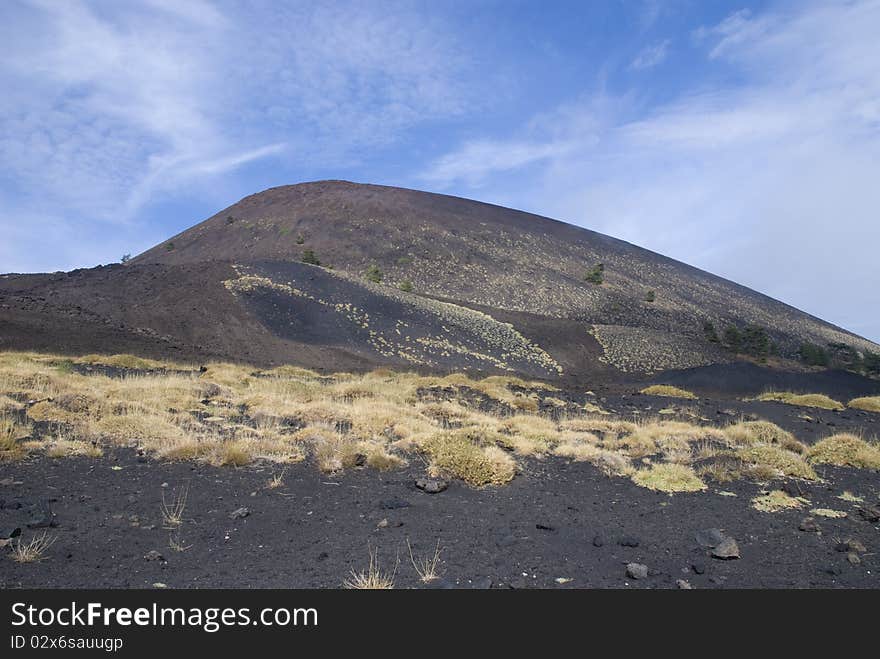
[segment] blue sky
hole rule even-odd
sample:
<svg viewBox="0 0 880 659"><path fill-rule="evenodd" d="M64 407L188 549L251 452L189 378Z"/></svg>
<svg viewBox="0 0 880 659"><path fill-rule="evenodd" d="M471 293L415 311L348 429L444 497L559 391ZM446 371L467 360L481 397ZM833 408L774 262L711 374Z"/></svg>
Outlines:
<svg viewBox="0 0 880 659"><path fill-rule="evenodd" d="M5 0L0 7L0 86L0 272L70 269L115 261L124 253L137 253L253 192L277 185L328 178L398 185L470 197L549 215L616 236L720 274L879 341L880 323L880 1L766 2L651 1L565 2L472 1L320 3L153 0L120 3L65 0Z"/></svg>

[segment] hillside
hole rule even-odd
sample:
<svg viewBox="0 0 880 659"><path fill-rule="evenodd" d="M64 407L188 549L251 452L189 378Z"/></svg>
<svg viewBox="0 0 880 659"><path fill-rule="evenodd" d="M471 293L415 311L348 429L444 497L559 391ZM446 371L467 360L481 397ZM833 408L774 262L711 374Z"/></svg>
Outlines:
<svg viewBox="0 0 880 659"><path fill-rule="evenodd" d="M620 240L548 218L455 197L382 186L326 181L275 188L250 196L122 265L64 274L4 277L0 282L0 302L7 313L0 335L3 347L98 349L200 358L221 357L271 364L289 362L324 368L367 368L380 365L426 369L513 372L535 377L574 377L653 372L728 362L738 357L712 338L735 326L740 333L757 330L778 356L796 360L802 344L845 345L858 352L880 351L880 346L749 289Z"/></svg>

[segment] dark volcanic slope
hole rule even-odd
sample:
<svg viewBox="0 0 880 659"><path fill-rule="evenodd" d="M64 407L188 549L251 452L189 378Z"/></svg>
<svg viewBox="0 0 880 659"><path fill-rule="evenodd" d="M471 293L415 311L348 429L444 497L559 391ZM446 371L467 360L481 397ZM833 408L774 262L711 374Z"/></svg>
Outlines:
<svg viewBox="0 0 880 659"><path fill-rule="evenodd" d="M754 324L766 328L785 356L792 356L804 340L823 345L840 341L861 350L880 351L879 346L748 289L619 240L547 218L454 197L380 186L329 181L276 188L251 196L135 258L129 265L66 274L0 278L0 346L132 351L254 360L263 363L291 362L330 368L357 368L380 364L426 368L513 371L535 376L596 374L616 369L639 373L725 362L731 357L706 341L701 327L707 319L717 326ZM604 264L605 282L600 286L584 282L584 273L598 263ZM327 268L299 264L305 250L312 250ZM372 264L382 272L382 283L369 283L363 275ZM412 294L398 290L403 281L412 282ZM645 301L648 290L656 293L655 302Z"/></svg>

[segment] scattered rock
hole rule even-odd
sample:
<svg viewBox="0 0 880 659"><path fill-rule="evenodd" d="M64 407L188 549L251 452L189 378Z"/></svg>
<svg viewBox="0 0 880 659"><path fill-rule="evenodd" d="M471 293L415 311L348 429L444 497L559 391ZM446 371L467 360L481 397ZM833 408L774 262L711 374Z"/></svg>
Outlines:
<svg viewBox="0 0 880 659"><path fill-rule="evenodd" d="M167 588L167 584L160 582L156 582L152 584L153 587L159 589L163 589Z"/></svg>
<svg viewBox="0 0 880 659"><path fill-rule="evenodd" d="M389 523L387 518L383 518L377 525L377 528L384 528L388 527Z"/></svg>
<svg viewBox="0 0 880 659"><path fill-rule="evenodd" d="M555 583L562 585L569 583L573 581L573 579L565 577L558 577L554 579Z"/></svg>
<svg viewBox="0 0 880 659"><path fill-rule="evenodd" d="M628 577L637 580L648 578L648 569L646 565L637 563L628 563L626 567L626 573Z"/></svg>
<svg viewBox="0 0 880 659"><path fill-rule="evenodd" d="M846 539L848 540L841 541L835 546L835 550L842 553L846 552L857 553L865 553L867 550L863 543L856 539Z"/></svg>
<svg viewBox="0 0 880 659"><path fill-rule="evenodd" d="M384 500L380 502L380 508L385 509L391 510L396 509L406 508L411 506L410 502L396 497L390 499Z"/></svg>
<svg viewBox="0 0 880 659"><path fill-rule="evenodd" d="M880 521L880 507L867 506L861 506L857 508L860 516L866 521L870 523L875 523Z"/></svg>
<svg viewBox="0 0 880 659"><path fill-rule="evenodd" d="M600 535L596 535L593 539L592 543L594 547L603 547L604 545L604 540Z"/></svg>
<svg viewBox="0 0 880 659"><path fill-rule="evenodd" d="M694 573L700 575L704 574L706 570L706 566L705 563L699 562L694 562L691 567Z"/></svg>
<svg viewBox="0 0 880 659"><path fill-rule="evenodd" d="M622 536L618 541L619 546L634 548L640 546L640 540L633 536Z"/></svg>
<svg viewBox="0 0 880 659"><path fill-rule="evenodd" d="M56 525L50 502L44 499L32 507L31 514L31 518L27 523L28 528L48 528Z"/></svg>
<svg viewBox="0 0 880 659"><path fill-rule="evenodd" d="M144 555L144 559L149 562L160 561L165 561L164 557L159 551L155 550L151 550L146 554Z"/></svg>
<svg viewBox="0 0 880 659"><path fill-rule="evenodd" d="M780 489L791 496L797 498L799 497L806 498L807 494L800 483L796 481L785 481L782 485Z"/></svg>
<svg viewBox="0 0 880 659"><path fill-rule="evenodd" d="M678 579L676 582L678 588L684 590L688 590L693 589L692 585L686 580L682 579Z"/></svg>
<svg viewBox="0 0 880 659"><path fill-rule="evenodd" d="M472 581L471 588L474 589L491 589L493 585L492 577L488 577L478 578Z"/></svg>
<svg viewBox="0 0 880 659"><path fill-rule="evenodd" d="M740 559L740 551L737 543L732 537L727 537L726 539L712 549L711 553L712 557L723 560Z"/></svg>
<svg viewBox="0 0 880 659"><path fill-rule="evenodd" d="M230 519L242 519L247 517L251 514L247 507L240 507L229 514Z"/></svg>
<svg viewBox="0 0 880 659"><path fill-rule="evenodd" d="M546 531L554 531L555 527L547 523L540 523L540 522L535 524L536 529Z"/></svg>
<svg viewBox="0 0 880 659"><path fill-rule="evenodd" d="M820 527L816 521L813 517L805 517L800 523L798 527L800 531L807 532L812 532L817 533L821 531Z"/></svg>
<svg viewBox="0 0 880 659"><path fill-rule="evenodd" d="M8 527L6 528L0 529L0 539L10 539L15 538L21 535L21 527Z"/></svg>
<svg viewBox="0 0 880 659"><path fill-rule="evenodd" d="M415 482L417 488L429 494L436 494L442 492L447 489L449 485L448 481L438 478L434 478L425 476L417 479Z"/></svg>
<svg viewBox="0 0 880 659"><path fill-rule="evenodd" d="M861 564L861 560L857 553L853 552L847 553L847 559L849 563L853 565L857 565Z"/></svg>

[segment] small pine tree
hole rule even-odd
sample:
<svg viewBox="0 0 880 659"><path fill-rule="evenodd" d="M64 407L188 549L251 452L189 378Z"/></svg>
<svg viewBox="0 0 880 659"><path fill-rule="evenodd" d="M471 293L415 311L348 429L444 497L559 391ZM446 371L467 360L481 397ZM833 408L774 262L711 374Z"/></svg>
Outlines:
<svg viewBox="0 0 880 659"><path fill-rule="evenodd" d="M742 334L736 326L730 324L724 331L723 342L726 347L733 352L738 353L742 350Z"/></svg>
<svg viewBox="0 0 880 659"><path fill-rule="evenodd" d="M365 275L366 279L374 283L380 283L382 280L382 272L376 264L370 264L366 270Z"/></svg>
<svg viewBox="0 0 880 659"><path fill-rule="evenodd" d="M122 255L121 259L121 263L125 264L129 262L131 258L131 254L127 253Z"/></svg>
<svg viewBox="0 0 880 659"><path fill-rule="evenodd" d="M304 249L301 260L303 263L317 266L321 265L320 261L316 256L312 249Z"/></svg>
<svg viewBox="0 0 880 659"><path fill-rule="evenodd" d="M165 247L167 251L173 251L175 248L175 246L173 242L169 242L165 244Z"/></svg>
<svg viewBox="0 0 880 659"><path fill-rule="evenodd" d="M296 239L296 244L300 245L304 244L305 240L304 236L302 234L298 234L298 235Z"/></svg>
<svg viewBox="0 0 880 659"><path fill-rule="evenodd" d="M598 263L590 270L586 274L584 278L587 282L597 285L601 285L604 280L604 263Z"/></svg>
<svg viewBox="0 0 880 659"><path fill-rule="evenodd" d="M649 303L653 303L656 299L656 295L654 290L650 290L646 293L645 297L645 301Z"/></svg>
<svg viewBox="0 0 880 659"><path fill-rule="evenodd" d="M703 329L704 335L708 342L716 344L720 343L720 339L713 323L709 321L705 321L703 324Z"/></svg>

